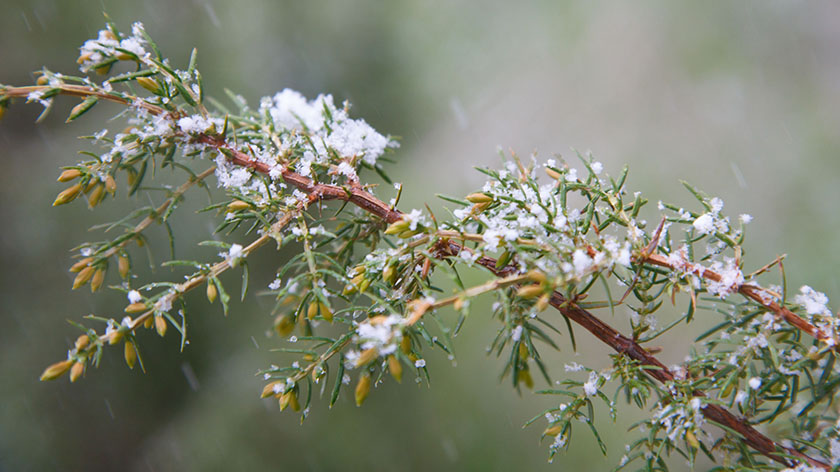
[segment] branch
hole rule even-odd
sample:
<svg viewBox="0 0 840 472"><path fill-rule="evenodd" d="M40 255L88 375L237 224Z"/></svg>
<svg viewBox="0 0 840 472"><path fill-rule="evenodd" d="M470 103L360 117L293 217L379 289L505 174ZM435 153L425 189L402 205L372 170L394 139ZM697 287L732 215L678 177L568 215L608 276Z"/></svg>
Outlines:
<svg viewBox="0 0 840 472"><path fill-rule="evenodd" d="M551 294L550 303L566 317L582 327L616 351L648 367L649 375L665 384L674 380L673 373L639 344L622 334L587 311L577 306L555 291ZM284 181L309 195L308 204L320 200L342 200L353 204L389 223L402 220L403 214L369 193L357 182L351 182L348 187L320 183L285 168L281 174ZM712 422L737 432L749 446L769 458L785 465L792 465L786 456L792 456L814 467L830 470L829 465L805 455L794 449L781 446L722 407L712 404L702 406L702 414ZM83 97L94 96L125 105L137 106L155 115L167 113L174 118L178 115L134 97L116 93L107 93L91 87L62 84L58 87L44 86L0 89L0 95L8 97L24 97L37 90L56 90L61 94ZM755 301L804 331L821 340L831 340L829 336L774 301L765 301L766 290L756 286L744 284L738 287L739 293ZM232 147L223 137L200 134L192 139L219 150L232 163L265 174L270 173L267 165ZM201 284L210 276L215 276L231 267L227 260L213 266L208 274L197 276L179 285L168 296L173 300L185 292ZM496 270L496 259L482 256L477 262L498 276L509 276L516 270L509 267ZM457 255L464 249L462 245L445 239L438 247L439 255L445 257ZM637 263L649 263L677 270L664 256L645 254ZM133 331L155 314L150 309L130 322L127 329ZM242 251L245 255L268 242L271 236L266 233ZM701 277L720 282L720 275L700 266L699 272ZM99 338L100 342L111 341L120 331L114 331ZM289 211L277 224L287 225L293 215ZM693 391L694 396L705 397L702 391Z"/></svg>

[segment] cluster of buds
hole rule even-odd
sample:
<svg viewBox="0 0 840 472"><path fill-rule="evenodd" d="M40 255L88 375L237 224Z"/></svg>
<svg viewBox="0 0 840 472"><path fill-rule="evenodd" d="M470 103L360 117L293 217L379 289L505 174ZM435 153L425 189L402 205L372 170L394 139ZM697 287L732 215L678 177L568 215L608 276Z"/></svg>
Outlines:
<svg viewBox="0 0 840 472"><path fill-rule="evenodd" d="M71 168L62 172L58 178L58 182L70 182L79 179L79 182L75 183L58 194L52 206L56 206L66 204L71 202L76 199L79 195L84 194L88 196L88 205L92 208L96 206L102 202L107 194L114 195L116 191L117 187L115 180L112 175L108 174L101 178L88 169L84 172L77 168Z"/></svg>

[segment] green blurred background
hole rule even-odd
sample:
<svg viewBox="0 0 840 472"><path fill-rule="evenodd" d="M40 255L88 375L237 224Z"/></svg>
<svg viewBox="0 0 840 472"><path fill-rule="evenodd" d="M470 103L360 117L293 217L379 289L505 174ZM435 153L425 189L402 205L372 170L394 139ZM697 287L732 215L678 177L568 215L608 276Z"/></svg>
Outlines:
<svg viewBox="0 0 840 472"><path fill-rule="evenodd" d="M827 1L588 2L428 1L423 2L218 0L163 1L0 0L0 84L25 85L40 66L72 74L79 45L103 26L103 9L124 29L140 20L175 64L184 66L194 45L209 94L222 98L226 86L256 104L259 97L290 86L311 97L324 91L354 103L353 113L383 132L403 137L391 177L406 184L402 207L439 206L434 194L464 195L484 181L471 167L498 164L497 146L543 156L590 148L612 174L630 164L629 187L652 199L691 204L677 180L686 179L725 201L728 214L751 213L748 271L785 252L788 281L794 287L807 283L836 297L840 291L837 275L840 186L840 3ZM268 337L270 300L253 296L226 317L199 297L191 297L190 344L180 354L176 337L140 339L148 374L126 369L120 352L108 352L101 366L72 388L66 378L52 383L37 382L43 366L62 358L78 332L64 321L90 313L118 316L123 296L70 291L71 246L102 235L87 233L88 226L116 217L127 203L119 198L92 213L79 203L58 210L49 205L63 186L55 182L59 166L75 163L75 150L85 148L75 137L97 131L117 108L100 107L77 123L62 124L73 100L63 99L45 123L34 125L40 106L16 104L0 125L0 395L0 470L523 470L610 470L623 453L627 425L639 415L624 408L615 427L599 413L610 454L603 458L586 430L577 429L570 452L547 465L548 444L538 442L544 423L522 430L524 421L558 400L515 391L498 379L501 363L483 353L497 327L484 312L476 309L456 343L457 367L439 353L429 354L432 387L386 382L358 409L346 397L331 411L317 401L306 424L257 397L263 383L253 373L273 362L277 339ZM188 200L175 229L180 257L215 258L214 252L193 245L209 237L213 225L191 211L207 202L198 193ZM563 337L564 352L550 357L555 377L563 377L562 363L573 359L597 368L608 365L607 350L579 330L580 353L574 354ZM269 250L259 253L251 274L254 284L268 284L279 261ZM684 330L665 342L666 363L682 359L694 331ZM150 277L175 279L181 276L158 267ZM607 321L626 329L625 312L620 311ZM157 229L159 258L166 254L163 232ZM680 312L666 308L660 319Z"/></svg>

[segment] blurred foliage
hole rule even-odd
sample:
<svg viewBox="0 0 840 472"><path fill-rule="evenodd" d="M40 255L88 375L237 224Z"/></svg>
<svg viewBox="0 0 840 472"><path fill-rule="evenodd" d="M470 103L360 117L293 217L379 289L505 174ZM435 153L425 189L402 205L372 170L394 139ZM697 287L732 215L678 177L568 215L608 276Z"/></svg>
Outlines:
<svg viewBox="0 0 840 472"><path fill-rule="evenodd" d="M225 86L252 100L288 86L312 95L325 90L355 103L354 113L384 133L404 136L392 177L405 182L404 206L419 207L436 193L467 194L483 179L470 168L494 162L496 145L546 154L590 147L609 169L629 163L635 184L651 200L684 195L677 180L684 177L727 202L729 213L749 212L757 219L749 229L762 236L747 255L747 266L757 267L785 251L788 278L838 297L836 234L840 217L834 206L840 198L840 48L839 6L832 2L749 1L739 2L533 2L523 6L502 2L296 2L199 0L175 2L4 0L0 26L0 83L29 84L34 69L73 70L77 47L101 27L103 8L118 22L142 21L167 52L176 53L197 45L209 94L221 97ZM303 426L257 398L262 382L248 370L271 360L272 339L253 335L268 328L270 300L251 300L224 319L218 307L208 308L190 321L190 345L180 354L174 337L147 351L147 375L125 369L118 356L106 356L99 372L77 385L37 382L41 367L53 361L62 338L69 348L77 332L59 321L122 306L123 295L99 296L70 292L70 248L85 238L91 215L81 204L63 211L51 210L59 167L74 162L75 136L89 133L93 119L64 126L61 118L73 104L65 100L46 123L33 125L40 107L20 105L0 123L0 221L0 291L0 399L0 470L255 470L271 468L406 470L545 470L577 466L599 471L617 462L625 426L636 419L623 417L606 440L618 456L602 459L582 435L572 453L547 466L538 430L518 428L550 399L517 396L496 380L497 364L483 355L495 327L478 315L456 344L457 368L447 368L445 357L428 359L440 365L429 389L389 384L362 410L343 400L328 414L322 408ZM270 281L276 262L252 263L252 280ZM580 356L607 358L605 348L582 337ZM663 361L682 359L679 339L665 340ZM182 218L174 231L183 235L195 230L198 218ZM552 372L561 376L563 360L575 355L567 345ZM201 207L204 202L195 196L184 209ZM200 248L177 247L186 258ZM495 392L480 399L469 396L475 391Z"/></svg>

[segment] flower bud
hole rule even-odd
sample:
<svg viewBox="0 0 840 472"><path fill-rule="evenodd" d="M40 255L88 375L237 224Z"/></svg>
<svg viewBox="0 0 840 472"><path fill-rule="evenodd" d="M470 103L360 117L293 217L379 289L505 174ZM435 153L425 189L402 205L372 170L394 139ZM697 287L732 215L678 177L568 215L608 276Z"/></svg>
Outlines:
<svg viewBox="0 0 840 472"><path fill-rule="evenodd" d="M539 270L531 270L526 273L526 276L533 282L541 283L545 283L547 280L546 274Z"/></svg>
<svg viewBox="0 0 840 472"><path fill-rule="evenodd" d="M69 271L73 273L77 273L89 266L91 262L95 259L92 257L86 257L75 263L69 270Z"/></svg>
<svg viewBox="0 0 840 472"><path fill-rule="evenodd" d="M382 273L383 280L392 285L396 281L397 271L395 265L392 264L385 267Z"/></svg>
<svg viewBox="0 0 840 472"><path fill-rule="evenodd" d="M100 75L105 75L109 73L111 69L112 65L111 63L103 65L102 65L94 69L95 72Z"/></svg>
<svg viewBox="0 0 840 472"><path fill-rule="evenodd" d="M355 363L356 367L359 367L367 364L374 360L378 355L378 348L372 347L361 352Z"/></svg>
<svg viewBox="0 0 840 472"><path fill-rule="evenodd" d="M45 75L41 75L37 78L36 82L36 85L43 86L48 84L49 82L49 78Z"/></svg>
<svg viewBox="0 0 840 472"><path fill-rule="evenodd" d="M411 340L409 336L405 335L401 338L400 344L400 348L403 353L407 355L411 354Z"/></svg>
<svg viewBox="0 0 840 472"><path fill-rule="evenodd" d="M82 350L89 345L90 337L86 334L81 334L76 340L74 346L77 351L81 351Z"/></svg>
<svg viewBox="0 0 840 472"><path fill-rule="evenodd" d="M138 302L127 305L124 311L131 314L141 313L147 311L148 308L145 302Z"/></svg>
<svg viewBox="0 0 840 472"><path fill-rule="evenodd" d="M529 389L533 389L534 385L533 379L528 369L523 369L518 372L518 382L523 384Z"/></svg>
<svg viewBox="0 0 840 472"><path fill-rule="evenodd" d="M69 370L75 361L69 360L70 359L58 362L51 365L45 369L40 378L41 381L53 380L59 377Z"/></svg>
<svg viewBox="0 0 840 472"><path fill-rule="evenodd" d="M105 189L109 194L114 195L117 187L115 180L111 175L107 175L105 181Z"/></svg>
<svg viewBox="0 0 840 472"><path fill-rule="evenodd" d="M300 407L295 389L291 389L280 396L279 402L280 410L283 411L290 406L294 411L299 411Z"/></svg>
<svg viewBox="0 0 840 472"><path fill-rule="evenodd" d="M465 199L471 203L477 204L478 203L485 203L492 202L493 198L484 193L473 193L466 196Z"/></svg>
<svg viewBox="0 0 840 472"><path fill-rule="evenodd" d="M398 382L401 382L402 376L402 365L395 355L392 354L387 357L388 369L393 378Z"/></svg>
<svg viewBox="0 0 840 472"><path fill-rule="evenodd" d="M90 286L91 292L95 292L99 290L104 282L105 272L102 268L98 268L94 273L91 279Z"/></svg>
<svg viewBox="0 0 840 472"><path fill-rule="evenodd" d="M212 281L208 281L207 283L206 292L206 296L208 300L211 304L214 303L217 297L217 289L215 285Z"/></svg>
<svg viewBox="0 0 840 472"><path fill-rule="evenodd" d="M285 337L292 333L294 329L295 325L294 318L291 314L283 314L276 317L274 327L275 330L280 336Z"/></svg>
<svg viewBox="0 0 840 472"><path fill-rule="evenodd" d="M364 293L370 285L371 281L367 279L364 279L361 283L358 288L360 293Z"/></svg>
<svg viewBox="0 0 840 472"><path fill-rule="evenodd" d="M147 317L143 322L143 327L146 329L151 329L152 327L154 322L153 317Z"/></svg>
<svg viewBox="0 0 840 472"><path fill-rule="evenodd" d="M75 382L83 373L85 368L85 364L80 362L75 362L70 370L70 381Z"/></svg>
<svg viewBox="0 0 840 472"><path fill-rule="evenodd" d="M79 56L77 59L77 64L81 64L91 59L92 55L93 54L89 52Z"/></svg>
<svg viewBox="0 0 840 472"><path fill-rule="evenodd" d="M105 188L104 184L96 184L93 188L88 198L89 207L92 208L96 207L104 198L105 194Z"/></svg>
<svg viewBox="0 0 840 472"><path fill-rule="evenodd" d="M82 286L88 282L94 274L96 270L93 266L87 266L78 273L74 280L72 288L74 290Z"/></svg>
<svg viewBox="0 0 840 472"><path fill-rule="evenodd" d="M695 449L699 449L700 445L700 444L694 433L690 430L687 430L685 436L686 442L691 448Z"/></svg>
<svg viewBox="0 0 840 472"><path fill-rule="evenodd" d="M505 250L502 254L497 260L495 265L496 269L500 269L504 267L509 263L512 258L513 252Z"/></svg>
<svg viewBox="0 0 840 472"><path fill-rule="evenodd" d="M532 284L534 285L523 286L518 289L516 293L517 296L523 298L533 298L540 295L544 293L542 285L538 284Z"/></svg>
<svg viewBox="0 0 840 472"><path fill-rule="evenodd" d="M317 315L318 314L319 302L315 301L314 301L309 304L307 311L307 317L309 320L313 320Z"/></svg>
<svg viewBox="0 0 840 472"><path fill-rule="evenodd" d="M556 436L562 433L564 427L562 424L558 424L550 427L546 429L543 433L544 436Z"/></svg>
<svg viewBox="0 0 840 472"><path fill-rule="evenodd" d="M364 372L360 376L355 389L355 400L357 407L362 405L369 393L371 385L371 380L369 372Z"/></svg>
<svg viewBox="0 0 840 472"><path fill-rule="evenodd" d="M283 381L277 380L266 384L261 393L260 398L266 398L277 395L275 388L279 385L285 384Z"/></svg>
<svg viewBox="0 0 840 472"><path fill-rule="evenodd" d="M166 333L168 325L166 319L160 315L156 315L154 318L155 329L160 337L164 337Z"/></svg>
<svg viewBox="0 0 840 472"><path fill-rule="evenodd" d="M149 77L138 77L136 80L139 85L150 92L156 95L160 95L163 93L160 87L157 82L153 79Z"/></svg>
<svg viewBox="0 0 840 472"><path fill-rule="evenodd" d="M82 187L80 183L77 183L58 194L54 202L53 201L53 206L56 206L68 203L75 199L81 191Z"/></svg>
<svg viewBox="0 0 840 472"><path fill-rule="evenodd" d="M118 271L121 277L124 279L128 277L130 270L130 261L127 256L121 254L118 258Z"/></svg>
<svg viewBox="0 0 840 472"><path fill-rule="evenodd" d="M137 351L135 346L132 341L125 341L124 354L125 360L130 369L133 369L136 363L137 359Z"/></svg>
<svg viewBox="0 0 840 472"><path fill-rule="evenodd" d="M59 182L68 182L73 180L81 176L81 172L77 169L65 169L60 175L57 180Z"/></svg>
<svg viewBox="0 0 840 472"><path fill-rule="evenodd" d="M545 168L545 171L547 175L553 179L558 180L562 178L561 174L554 170L549 168Z"/></svg>
<svg viewBox="0 0 840 472"><path fill-rule="evenodd" d="M240 200L236 200L227 205L227 212L233 212L250 209L251 205L248 203Z"/></svg>
<svg viewBox="0 0 840 472"><path fill-rule="evenodd" d="M333 314L332 312L326 304L322 303L319 302L319 306L321 317L325 320L330 323L332 323L333 319Z"/></svg>
<svg viewBox="0 0 840 472"><path fill-rule="evenodd" d="M401 219L389 225L385 230L384 234L389 235L394 235L399 234L409 229L410 223L407 221Z"/></svg>

